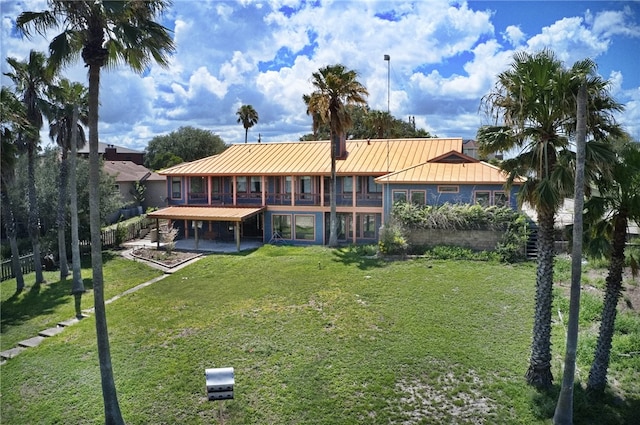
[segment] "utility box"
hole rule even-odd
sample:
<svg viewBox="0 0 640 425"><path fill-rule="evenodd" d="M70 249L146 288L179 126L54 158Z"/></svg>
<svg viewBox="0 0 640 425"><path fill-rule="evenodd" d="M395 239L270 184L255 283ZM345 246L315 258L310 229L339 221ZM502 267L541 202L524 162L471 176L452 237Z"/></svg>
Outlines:
<svg viewBox="0 0 640 425"><path fill-rule="evenodd" d="M205 370L207 396L209 401L232 399L234 398L233 392L234 386L234 367L227 367L225 368L210 368Z"/></svg>

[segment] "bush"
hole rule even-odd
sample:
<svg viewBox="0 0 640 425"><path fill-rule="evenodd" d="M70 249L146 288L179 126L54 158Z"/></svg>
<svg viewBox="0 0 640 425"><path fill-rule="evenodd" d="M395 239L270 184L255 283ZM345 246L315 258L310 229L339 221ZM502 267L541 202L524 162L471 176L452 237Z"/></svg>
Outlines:
<svg viewBox="0 0 640 425"><path fill-rule="evenodd" d="M503 232L503 236L496 247L495 253L501 261L512 263L526 260L525 246L528 237L527 230L527 217L523 214L517 212L508 207L483 207L477 204L473 205L465 204L451 204L447 203L437 206L428 205L422 206L403 202L394 204L392 212L392 220L403 229L433 229L456 230L491 230ZM381 252L385 253L384 249L388 249L388 244L394 239L389 236L389 240L383 240L381 232ZM409 249L412 253L416 252L418 247L410 247ZM440 255L445 253L434 254L432 251L430 255ZM495 258L492 254L484 256ZM464 258L471 257L465 253ZM479 257L475 253L472 257Z"/></svg>
<svg viewBox="0 0 640 425"><path fill-rule="evenodd" d="M393 255L405 255L408 247L408 243L404 234L402 227L397 221L393 220L388 224L382 227L380 231L379 250L382 254Z"/></svg>

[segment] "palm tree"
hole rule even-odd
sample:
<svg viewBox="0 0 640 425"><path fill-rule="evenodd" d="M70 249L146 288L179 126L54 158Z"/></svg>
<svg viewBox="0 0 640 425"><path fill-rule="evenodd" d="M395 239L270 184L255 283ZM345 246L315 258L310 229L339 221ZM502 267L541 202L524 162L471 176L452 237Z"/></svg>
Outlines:
<svg viewBox="0 0 640 425"><path fill-rule="evenodd" d="M167 29L153 20L168 6L168 2L162 0L150 1L60 1L48 0L50 9L40 12L25 12L18 17L16 26L29 36L32 30L44 34L49 29L62 28L63 32L52 39L49 46L53 65L57 66L74 61L79 54L88 68L89 80L89 142L90 152L89 165L91 254L96 330L105 414L105 424L124 424L118 401L112 370L104 298L100 225L100 201L99 197L100 163L98 153L98 119L100 74L102 67L123 62L138 72L142 72L154 61L162 65L167 65L167 55L174 51L174 45Z"/></svg>
<svg viewBox="0 0 640 425"><path fill-rule="evenodd" d="M576 142L576 166L574 192L574 212L572 257L570 300L564 371L561 389L558 399L553 419L554 425L573 425L573 390L575 378L575 367L578 337L578 325L580 305L582 263L582 243L584 199L584 177L586 133L586 103L587 97L586 84L582 83L579 89L577 97Z"/></svg>
<svg viewBox="0 0 640 425"><path fill-rule="evenodd" d="M314 116L314 126L317 118L319 123L329 124L330 129L331 151L330 211L330 234L328 246L333 247L337 246L336 183L336 145L345 137L347 129L351 126L352 121L347 109L347 105L366 105L367 90L357 79L358 74L352 70L347 70L345 66L341 64L327 66L312 74L312 84L316 90L308 97L307 113Z"/></svg>
<svg viewBox="0 0 640 425"><path fill-rule="evenodd" d="M26 110L24 106L7 87L2 87L0 98L0 137L2 145L0 149L1 158L0 171L0 185L2 217L6 233L9 240L12 257L12 271L16 281L16 294L24 291L24 278L19 260L20 255L17 242L17 232L11 193L13 186L14 172L16 157L18 152L17 141L18 134L37 133L30 125L26 117Z"/></svg>
<svg viewBox="0 0 640 425"><path fill-rule="evenodd" d="M65 239L66 207L66 198L68 192L70 202L72 263L73 275L71 291L75 298L76 304L76 314L78 318L82 317L81 308L81 297L85 290L81 274L78 228L78 217L76 172L77 150L87 145L83 125L88 125L88 105L87 90L81 83L71 83L68 79L63 79L56 85L50 88L50 97L54 102L56 109L50 123L50 137L55 140L61 150L58 217L58 237L60 256L61 279L67 275L63 273L63 257L66 265L66 243ZM72 190L67 190L67 169L69 169L69 184ZM71 159L67 159L69 150L71 151Z"/></svg>
<svg viewBox="0 0 640 425"><path fill-rule="evenodd" d="M613 167L612 178L599 180L597 185L599 192L586 203L586 221L591 224L587 232L588 242L586 247L591 248L591 255L603 254L609 258L609 263L604 302L599 333L593 362L588 376L587 391L594 393L602 393L605 389L618 302L622 287L622 276L625 263L625 250L627 230L629 221L640 222L640 147L635 142L625 142L618 150L618 158ZM637 259L632 264L637 268Z"/></svg>
<svg viewBox="0 0 640 425"><path fill-rule="evenodd" d="M621 110L622 106L614 101L606 90L608 84L585 69L596 67L590 60L578 62L568 71L550 50L544 50L534 54L516 53L510 69L499 74L494 90L482 100L489 114L503 125L485 126L479 129L477 137L482 154L516 150L516 156L501 163L501 168L508 174L507 185L511 185L517 176L527 177L518 194L519 204L527 202L535 208L538 222L538 260L536 278L536 295L531 357L526 375L527 383L539 389L549 388L554 380L551 371L551 314L554 252L554 225L556 212L563 201L573 193L575 155L570 148L570 138L576 131L576 94L584 75L591 75L587 80L588 105L587 120L587 132L585 180L587 184L597 173L606 173L606 168L611 152L603 141L607 135L616 136L622 132L613 119L612 112Z"/></svg>
<svg viewBox="0 0 640 425"><path fill-rule="evenodd" d="M237 110L236 114L238 117L237 122L242 124L245 130L245 143L247 143L248 135L248 130L252 127L258 122L259 118L257 111L253 107L252 105L243 105Z"/></svg>
<svg viewBox="0 0 640 425"><path fill-rule="evenodd" d="M44 91L51 82L53 75L47 67L46 59L43 53L32 50L29 55L29 59L25 62L19 61L14 58L7 58L8 64L13 68L13 72L5 73L15 84L17 93L21 96L26 109L26 116L31 126L39 131L43 124L43 111L47 109ZM35 284L37 285L44 282L41 257L39 235L40 231L39 224L39 214L35 183L35 162L40 140L39 134L21 134L18 138L23 140L27 151L28 159L28 188L29 210L28 228L32 244L35 274Z"/></svg>

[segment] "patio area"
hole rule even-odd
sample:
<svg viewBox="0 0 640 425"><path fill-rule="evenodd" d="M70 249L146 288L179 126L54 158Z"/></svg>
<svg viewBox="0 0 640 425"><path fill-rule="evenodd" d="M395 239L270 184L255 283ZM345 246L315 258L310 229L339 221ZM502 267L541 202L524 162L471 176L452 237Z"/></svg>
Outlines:
<svg viewBox="0 0 640 425"><path fill-rule="evenodd" d="M175 240L175 250L208 253L234 253L238 252L237 246L235 242L230 242L199 239L197 246L194 238ZM146 247L155 248L158 244L147 239L141 239L124 243L123 245L130 248L139 248ZM240 252L260 248L263 244L262 242L250 240L242 240L240 244ZM165 243L160 243L161 248Z"/></svg>

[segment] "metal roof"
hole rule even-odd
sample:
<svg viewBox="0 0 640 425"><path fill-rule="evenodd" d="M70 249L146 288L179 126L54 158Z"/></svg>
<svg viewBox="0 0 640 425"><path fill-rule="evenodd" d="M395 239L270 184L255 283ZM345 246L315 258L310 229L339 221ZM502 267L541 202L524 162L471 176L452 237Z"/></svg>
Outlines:
<svg viewBox="0 0 640 425"><path fill-rule="evenodd" d="M377 183L419 183L448 184L454 183L459 184L504 184L507 177L499 168L484 162L448 163L429 162L411 167L407 169L376 178ZM522 183L522 179L515 179L514 184Z"/></svg>
<svg viewBox="0 0 640 425"><path fill-rule="evenodd" d="M257 208L211 207L198 207L172 206L148 213L146 217L160 219L182 219L191 220L214 221L223 221L240 222L250 217L263 211L264 207Z"/></svg>
<svg viewBox="0 0 640 425"><path fill-rule="evenodd" d="M163 175L189 176L222 175L329 175L331 166L329 141L313 141L311 142L298 142L234 144L220 154L190 162L180 164L158 172ZM381 175L405 169L422 163L451 151L462 151L462 138L423 138L421 139L402 139L350 140L346 141L346 148L349 153L347 159L337 161L337 175Z"/></svg>

